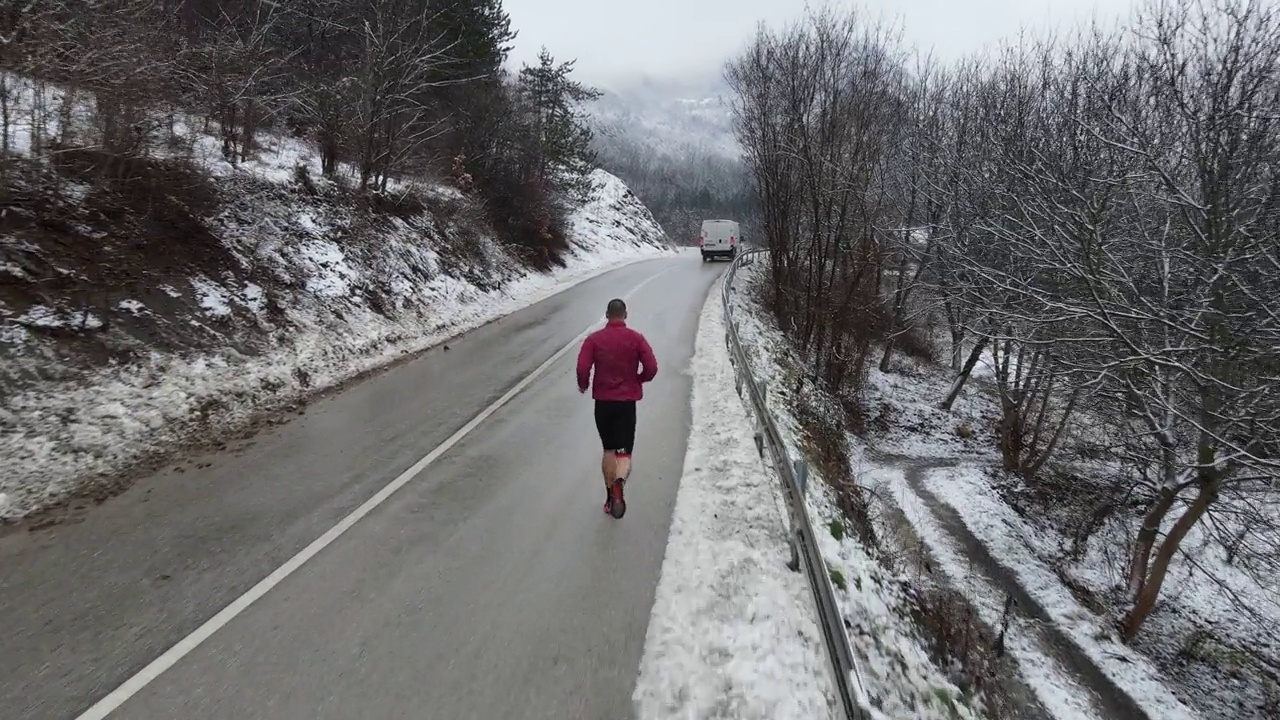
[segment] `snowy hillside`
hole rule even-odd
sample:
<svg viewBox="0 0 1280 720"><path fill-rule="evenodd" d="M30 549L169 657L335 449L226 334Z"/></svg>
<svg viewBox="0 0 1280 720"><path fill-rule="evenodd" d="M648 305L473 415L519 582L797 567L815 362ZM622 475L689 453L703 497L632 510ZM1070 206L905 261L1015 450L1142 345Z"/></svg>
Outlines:
<svg viewBox="0 0 1280 720"><path fill-rule="evenodd" d="M183 198L147 198L146 203L174 203L140 216L124 194L101 197L99 188L67 171L11 157L23 170L10 179L8 219L0 217L0 458L0 520L21 517L83 491L102 498L118 486L115 475L157 452L243 424L262 411L291 406L308 395L522 307L620 263L672 253L651 214L618 178L596 171L597 196L572 216L570 246L558 270L536 274L490 235L478 207L456 189L436 183L406 184L381 197L358 197L299 168L319 164L302 144L276 139L257 161L232 166L212 148L199 174L167 177L173 170L157 159L147 171L183 188ZM206 217L195 225L180 218Z"/></svg>
<svg viewBox="0 0 1280 720"><path fill-rule="evenodd" d="M746 219L751 216L753 202L739 147L734 138L728 88L721 82L636 81L604 89L605 94L590 107L596 133L595 144L600 164L626 181L653 212L670 237L686 242L696 237L703 219L723 217Z"/></svg>
<svg viewBox="0 0 1280 720"><path fill-rule="evenodd" d="M661 157L678 158L691 150L736 159L740 151L733 134L729 89L719 82L687 83L640 81L603 89L603 96L592 105L591 112L596 128L606 142L612 137L622 137L650 148Z"/></svg>

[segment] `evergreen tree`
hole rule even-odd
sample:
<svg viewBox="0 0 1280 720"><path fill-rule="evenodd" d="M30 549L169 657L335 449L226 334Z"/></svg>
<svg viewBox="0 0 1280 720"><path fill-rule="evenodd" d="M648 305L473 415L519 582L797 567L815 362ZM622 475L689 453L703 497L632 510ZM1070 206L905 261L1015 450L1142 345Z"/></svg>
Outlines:
<svg viewBox="0 0 1280 720"><path fill-rule="evenodd" d="M509 16L503 8L501 0L455 0L440 11L435 20L436 28L450 44L449 54L453 59L452 80L483 80L491 82L500 82L501 71L517 33L512 30Z"/></svg>
<svg viewBox="0 0 1280 720"><path fill-rule="evenodd" d="M528 177L552 187L570 197L581 198L592 190L588 178L596 159L592 146L593 134L582 105L600 97L600 92L570 78L575 61L557 63L548 50L544 48L540 51L537 65L523 67L520 72L517 87L525 118L526 142L524 164Z"/></svg>

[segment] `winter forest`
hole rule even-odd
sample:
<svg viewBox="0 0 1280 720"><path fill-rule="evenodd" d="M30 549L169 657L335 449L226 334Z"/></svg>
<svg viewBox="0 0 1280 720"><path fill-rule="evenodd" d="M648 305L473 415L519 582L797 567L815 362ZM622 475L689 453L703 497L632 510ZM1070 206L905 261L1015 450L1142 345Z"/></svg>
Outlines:
<svg viewBox="0 0 1280 720"><path fill-rule="evenodd" d="M342 163L353 167L352 189L385 195L389 179L415 174L449 175L460 189L477 192L502 239L531 253L531 261L544 265L564 248L566 204L584 193L591 163L590 134L580 108L595 92L570 79L573 62L558 62L544 50L539 63L512 76L502 68L515 33L498 0L460 0L444 4L419 0L264 2L256 0L125 0L85 4L39 0L4 5L0 20L0 120L2 191L13 192L12 175L25 172L10 153L16 126L33 128L24 151L104 178L122 180L159 149L180 160L192 139L183 120L194 116L221 139L221 152L229 162L247 162L257 154L260 130L281 130L316 142L326 177L337 177ZM21 103L23 78L38 85L34 103ZM175 159L165 172L179 172Z"/></svg>
<svg viewBox="0 0 1280 720"><path fill-rule="evenodd" d="M1240 657L1277 678L1276 630L1260 607L1277 605L1275 579L1280 572L1280 104L1280 7L1255 0L1172 0L1150 3L1118 29L1093 27L1021 40L956 64L944 64L909 53L892 29L852 14L820 10L788 28L764 30L729 66L737 131L759 203L758 233L771 248L766 302L820 384L841 399L853 428L867 423L861 400L869 371L886 371L897 353L931 354L934 337L955 380L950 393L931 400L949 409L981 359L992 363L999 414L990 434L1016 492L1041 498L1034 512L1063 521L1068 557L1116 550L1113 585L1081 590L1110 616L1125 643L1139 642L1167 592L1173 565L1197 564L1231 595L1244 633L1256 636ZM1257 591L1249 594L1223 582L1216 570L1253 577Z"/></svg>
<svg viewBox="0 0 1280 720"><path fill-rule="evenodd" d="M596 134L599 161L604 168L624 178L647 205L675 244L691 244L696 240L703 219L726 218L749 222L752 215L752 199L743 168L735 148L732 154L721 151L710 143L706 128L693 127L675 146L663 143L634 128L611 132L606 128ZM681 118L688 110L676 109L669 117Z"/></svg>

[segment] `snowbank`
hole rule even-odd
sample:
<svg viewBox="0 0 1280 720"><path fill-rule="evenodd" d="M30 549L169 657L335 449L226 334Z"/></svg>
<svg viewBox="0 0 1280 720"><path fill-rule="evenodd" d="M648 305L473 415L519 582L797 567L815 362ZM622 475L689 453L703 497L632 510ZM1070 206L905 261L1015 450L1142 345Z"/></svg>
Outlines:
<svg viewBox="0 0 1280 720"><path fill-rule="evenodd" d="M713 291L702 311L693 363L692 427L680 486L634 697L636 717L645 719L725 717L766 720L816 720L835 716L822 640L803 575L787 570L786 513L777 484L756 452L748 412L734 391L734 372L723 340L725 329L719 291Z"/></svg>
<svg viewBox="0 0 1280 720"><path fill-rule="evenodd" d="M6 377L22 377L18 391L0 399L0 520L18 518L60 501L92 481L121 472L149 453L246 421L259 411L295 403L301 398L528 305L621 264L673 253L651 214L617 177L596 171L597 195L571 217L570 247L563 267L549 273L530 272L493 238L468 236L453 219L425 214L378 216L379 225L329 196L312 197L288 185L294 177L282 169L309 162L302 147L287 145L287 156L212 171L221 193L234 198L211 223L227 261L222 266L138 289L147 296L121 298L112 302L110 325L76 308L8 308L0 295L0 351ZM69 366L49 330L60 330L126 351L131 359L86 370ZM56 265L59 260L20 238L0 235L0 255L19 254ZM199 344L162 348L138 339L150 336L199 338ZM466 211L468 200L444 197L451 207ZM417 189L449 196L448 187Z"/></svg>

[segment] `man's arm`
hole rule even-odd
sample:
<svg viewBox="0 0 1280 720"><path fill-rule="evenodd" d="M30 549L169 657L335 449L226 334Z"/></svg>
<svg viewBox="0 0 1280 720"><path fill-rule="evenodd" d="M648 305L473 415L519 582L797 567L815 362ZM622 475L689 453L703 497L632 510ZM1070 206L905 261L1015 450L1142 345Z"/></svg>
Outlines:
<svg viewBox="0 0 1280 720"><path fill-rule="evenodd" d="M641 371L639 374L639 382L646 383L654 379L658 371L658 364L654 353L650 345L644 337L640 335L640 351Z"/></svg>
<svg viewBox="0 0 1280 720"><path fill-rule="evenodd" d="M589 386L590 376L590 371L593 363L594 355L594 346L592 336L588 336L584 341L580 350L577 361L577 381L580 392L585 392Z"/></svg>

